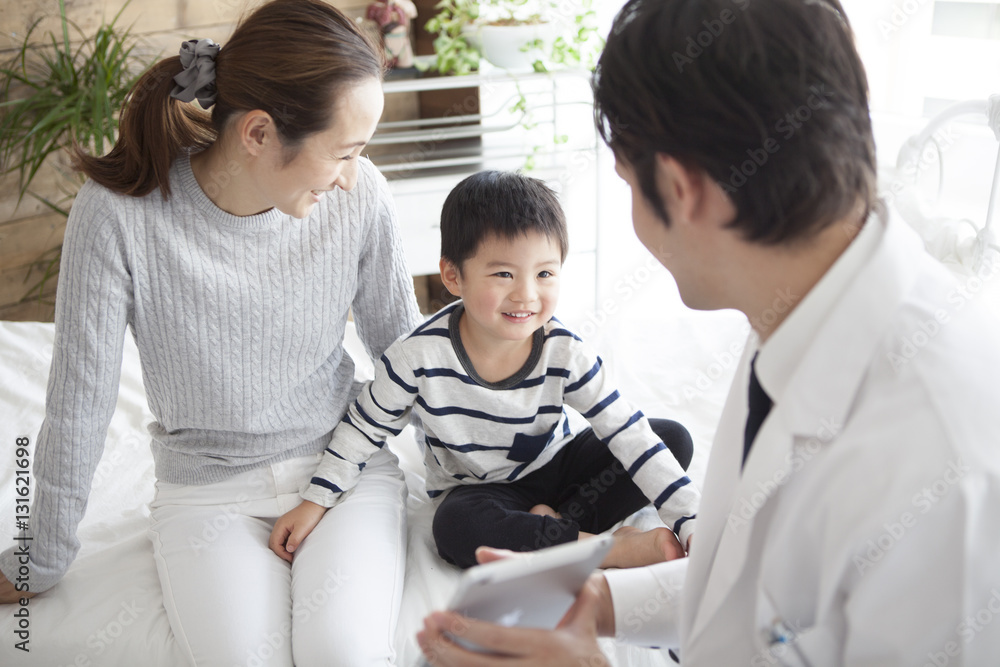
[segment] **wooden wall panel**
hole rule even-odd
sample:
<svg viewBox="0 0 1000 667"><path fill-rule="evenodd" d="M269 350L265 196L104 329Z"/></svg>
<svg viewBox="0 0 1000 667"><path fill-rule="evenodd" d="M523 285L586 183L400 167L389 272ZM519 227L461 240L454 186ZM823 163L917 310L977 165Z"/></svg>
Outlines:
<svg viewBox="0 0 1000 667"><path fill-rule="evenodd" d="M13 306L36 300L37 292L35 288L44 276L47 262L38 262L30 267L30 272L24 267L18 267L6 269L0 269L0 303L5 307ZM44 286L43 297L49 297L53 298L57 287L56 280L51 280Z"/></svg>
<svg viewBox="0 0 1000 667"><path fill-rule="evenodd" d="M0 267L7 269L30 266L55 247L61 244L66 224L66 218L57 213L47 213L42 215L0 224Z"/></svg>
<svg viewBox="0 0 1000 667"><path fill-rule="evenodd" d="M27 196L18 204L18 187L16 175L0 176L0 319L17 320L51 320L56 284L47 285L42 302L26 293L42 274L42 266L61 244L66 221L39 202ZM264 0L131 0L122 12L121 25L129 25L140 39L136 54L147 60L176 54L181 42L187 39L208 37L224 44L238 19ZM41 18L33 38L35 43L46 43L48 30L61 39L58 0L2 0L4 8L0 12L0 59L6 60L20 44L29 26ZM92 34L103 20L109 20L126 4L125 0L66 0L67 16L87 35ZM66 195L65 158L43 167L32 188L41 195L69 206ZM332 4L354 18L362 17L368 2L356 0L331 0ZM70 28L70 41L79 42L80 33ZM394 108L389 113L405 116L408 111Z"/></svg>
<svg viewBox="0 0 1000 667"><path fill-rule="evenodd" d="M66 220L29 195L19 201L17 178L10 174L0 178L0 320L51 320L56 282L47 285L42 300L28 290L43 276L45 263L61 244ZM147 60L174 54L184 39L209 37L224 44L239 18L260 4L262 0L133 0L123 12L121 22L131 27L140 40L135 53ZM57 0L4 0L4 11L0 13L0 58L10 57L31 24L40 19L33 41L43 44L48 30L61 38ZM67 16L87 34L92 34L103 19L109 19L126 4L123 0L66 0ZM31 189L67 208L71 202L65 192L75 186L67 178L66 160L61 158L42 168ZM386 108L386 118L396 119L415 116L416 98L397 96ZM333 4L355 19L363 16L367 3L354 0L333 0ZM70 37L75 43L81 36L71 28Z"/></svg>

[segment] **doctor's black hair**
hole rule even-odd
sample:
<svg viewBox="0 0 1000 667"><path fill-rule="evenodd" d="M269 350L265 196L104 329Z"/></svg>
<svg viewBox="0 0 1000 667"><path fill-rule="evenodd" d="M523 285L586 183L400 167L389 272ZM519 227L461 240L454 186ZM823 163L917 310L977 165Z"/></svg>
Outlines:
<svg viewBox="0 0 1000 667"><path fill-rule="evenodd" d="M461 272L464 261L475 255L481 243L490 236L511 240L533 231L540 233L559 244L562 262L568 254L568 237L565 215L556 195L543 181L514 172L489 170L478 172L460 181L449 194L444 203L441 216L441 257L455 266Z"/></svg>
<svg viewBox="0 0 1000 667"><path fill-rule="evenodd" d="M838 0L630 0L618 14L594 74L595 122L606 144L633 170L641 191L665 225L671 224L656 184L657 154L671 156L686 167L703 171L723 188L734 204L736 215L730 226L740 230L747 240L773 245L803 241L839 219L871 210L876 198L876 165L866 77L845 12Z"/></svg>

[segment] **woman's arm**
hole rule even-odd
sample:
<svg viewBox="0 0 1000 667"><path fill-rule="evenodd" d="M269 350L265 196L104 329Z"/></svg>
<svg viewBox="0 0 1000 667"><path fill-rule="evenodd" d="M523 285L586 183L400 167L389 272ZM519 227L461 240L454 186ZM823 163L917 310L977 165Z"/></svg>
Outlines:
<svg viewBox="0 0 1000 667"><path fill-rule="evenodd" d="M85 511L93 476L102 454L108 426L115 409L120 377L125 330L132 313L133 299L125 242L110 193L90 182L78 194L69 216L63 246L56 306L53 357L48 380L45 417L37 441L34 471L34 502L30 529L29 592L43 592L61 579L81 547L75 533ZM0 554L0 570L9 579L19 573L19 562L13 548Z"/></svg>
<svg viewBox="0 0 1000 667"><path fill-rule="evenodd" d="M369 188L373 194L372 205L365 213L369 218L365 223L367 230L358 268L358 288L352 307L359 335L372 359L378 359L394 341L417 326L421 319L414 294L412 277L408 270L396 219L396 210L385 179L367 159L360 159L358 188Z"/></svg>

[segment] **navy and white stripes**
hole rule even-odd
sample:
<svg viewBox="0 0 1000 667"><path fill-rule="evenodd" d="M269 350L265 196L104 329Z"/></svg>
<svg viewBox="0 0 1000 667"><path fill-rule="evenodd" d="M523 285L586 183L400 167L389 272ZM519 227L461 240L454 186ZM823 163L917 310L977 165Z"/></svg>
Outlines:
<svg viewBox="0 0 1000 667"><path fill-rule="evenodd" d="M600 358L554 318L535 334L534 348L526 365L507 381L492 384L479 378L464 352L456 327L463 308L460 302L444 308L409 335L395 342L377 363L375 378L362 392L334 433L330 454L325 455L315 476L326 483L313 483L303 497L324 506L334 506L343 495L333 488L351 490L358 479L358 464L367 460L386 440L408 424L411 412L419 419L425 434L426 489L432 499L459 484L513 481L543 466L573 435L565 407L571 408L584 416L658 510L667 525L675 528L684 540L693 530L699 494L667 447L655 435L642 413L629 404L612 385Z"/></svg>

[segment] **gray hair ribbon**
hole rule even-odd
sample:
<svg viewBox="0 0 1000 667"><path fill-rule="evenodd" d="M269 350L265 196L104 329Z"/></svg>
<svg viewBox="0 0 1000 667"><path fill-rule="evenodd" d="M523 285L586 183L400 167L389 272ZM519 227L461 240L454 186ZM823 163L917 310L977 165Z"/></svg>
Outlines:
<svg viewBox="0 0 1000 667"><path fill-rule="evenodd" d="M170 93L171 97L187 103L197 98L200 105L207 110L215 103L217 92L216 88L215 59L222 46L209 39L183 41L179 54L183 71L174 77L175 86Z"/></svg>

